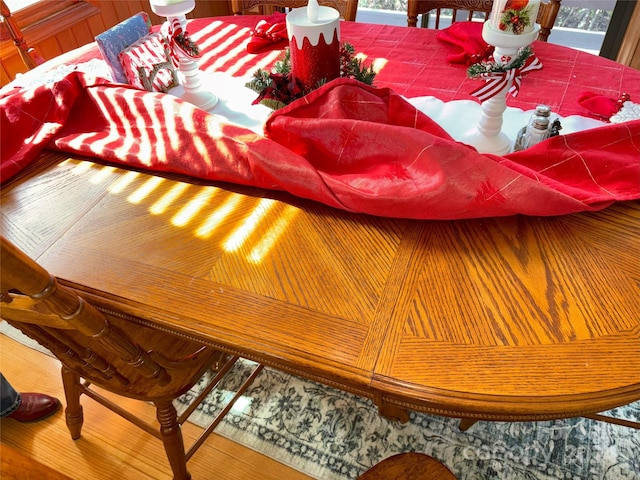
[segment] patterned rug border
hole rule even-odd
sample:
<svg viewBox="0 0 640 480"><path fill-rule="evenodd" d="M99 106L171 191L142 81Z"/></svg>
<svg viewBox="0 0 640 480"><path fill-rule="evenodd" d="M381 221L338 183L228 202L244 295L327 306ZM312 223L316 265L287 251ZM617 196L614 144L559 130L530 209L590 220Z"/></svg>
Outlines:
<svg viewBox="0 0 640 480"><path fill-rule="evenodd" d="M319 480L354 480L367 469L388 456L405 451L421 451L443 462L462 480L508 480L521 479L532 480L583 479L640 480L640 461L633 452L640 451L640 438L633 429L583 418L538 422L479 422L466 432L459 431L459 420L412 412L408 424L391 422L379 416L371 401L277 371L266 367L245 394L246 403L231 411L218 432L230 439L269 456ZM202 426L213 413L224 405L224 398L213 392L207 402L211 412L200 411L201 417L189 420ZM607 412L612 416L640 421L640 402ZM325 401L321 408L325 410L313 425L309 424L303 410L309 410L313 418L318 409L313 400L324 397ZM222 386L223 390L235 388L248 371L230 374L229 384ZM292 425L304 424L308 429L290 428L280 411L294 411ZM321 432L309 441L305 430ZM336 427L322 430L325 422ZM182 400L189 401L189 393ZM277 425L268 427L275 420Z"/></svg>

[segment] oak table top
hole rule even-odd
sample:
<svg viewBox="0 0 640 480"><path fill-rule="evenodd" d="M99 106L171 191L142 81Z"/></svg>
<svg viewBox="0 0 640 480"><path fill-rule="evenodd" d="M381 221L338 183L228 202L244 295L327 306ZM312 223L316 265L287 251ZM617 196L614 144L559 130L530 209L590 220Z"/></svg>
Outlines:
<svg viewBox="0 0 640 480"><path fill-rule="evenodd" d="M599 212L545 218L519 216L461 221L421 221L381 218L341 211L282 193L224 184L206 185L187 179L125 170L48 152L37 164L3 187L1 194L1 232L65 283L143 316L160 328L169 328L275 367L373 399L384 414L395 415L397 407L450 416L479 419L528 420L568 417L604 410L640 399L640 202L619 203Z"/></svg>

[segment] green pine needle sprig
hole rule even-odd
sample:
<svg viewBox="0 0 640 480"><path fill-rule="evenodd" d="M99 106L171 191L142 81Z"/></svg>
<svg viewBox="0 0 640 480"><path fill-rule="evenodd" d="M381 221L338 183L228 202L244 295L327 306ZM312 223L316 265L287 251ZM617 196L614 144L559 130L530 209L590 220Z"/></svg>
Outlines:
<svg viewBox="0 0 640 480"><path fill-rule="evenodd" d="M282 77L290 78L291 70L291 62L290 51L287 47L275 62L271 70L257 69L245 86L256 92L260 95L256 101L273 109L281 108L297 98L299 93L291 94L291 82L283 84ZM340 77L353 78L368 85L372 85L377 72L374 69L372 65L366 66L362 60L354 57L354 47L345 41L341 46L340 57ZM317 82L316 89L326 83L326 79L322 79Z"/></svg>
<svg viewBox="0 0 640 480"><path fill-rule="evenodd" d="M520 68L524 65L526 61L533 53L533 52L530 46L525 46L519 50L518 55L508 66L495 62L479 62L468 67L467 73L469 78L477 78L486 73L495 73L504 72L511 69Z"/></svg>

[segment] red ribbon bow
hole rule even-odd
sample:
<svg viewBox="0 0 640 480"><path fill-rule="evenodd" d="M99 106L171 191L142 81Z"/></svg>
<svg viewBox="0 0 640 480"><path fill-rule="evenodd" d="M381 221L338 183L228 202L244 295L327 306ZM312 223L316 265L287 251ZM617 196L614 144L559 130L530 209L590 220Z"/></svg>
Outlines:
<svg viewBox="0 0 640 480"><path fill-rule="evenodd" d="M603 119L607 121L618 112L619 112L626 101L630 101L630 95L627 93L622 93L617 100L606 95L601 94L589 91L584 91L579 95L577 100L580 105L589 111L592 116Z"/></svg>
<svg viewBox="0 0 640 480"><path fill-rule="evenodd" d="M288 38L286 24L286 15L278 12L267 18L259 21L255 27L251 32L251 38L247 46L248 53L260 53L267 50L278 49L282 48L288 44Z"/></svg>
<svg viewBox="0 0 640 480"><path fill-rule="evenodd" d="M254 29L251 33L256 36L265 38L275 42L282 40L287 38L287 33L286 24L282 23L271 24L264 20L261 20Z"/></svg>
<svg viewBox="0 0 640 480"><path fill-rule="evenodd" d="M509 93L515 97L518 95L524 74L530 71L542 69L543 65L535 55L531 55L527 59L522 67L509 69L502 72L487 72L480 75L480 77L486 80L486 83L472 92L471 94L478 97L481 103L493 97L502 91L506 87L510 84Z"/></svg>

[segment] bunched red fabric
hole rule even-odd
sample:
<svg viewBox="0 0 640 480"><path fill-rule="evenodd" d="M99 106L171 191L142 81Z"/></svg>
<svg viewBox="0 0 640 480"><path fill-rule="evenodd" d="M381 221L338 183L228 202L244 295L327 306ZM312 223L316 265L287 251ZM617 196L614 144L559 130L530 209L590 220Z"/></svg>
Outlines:
<svg viewBox="0 0 640 480"><path fill-rule="evenodd" d="M483 23L468 21L466 22L462 21L453 23L448 27L438 31L435 38L455 48L455 53L447 54L447 61L451 63L460 63L468 65L482 61L490 60L493 52L494 48L486 43L482 37Z"/></svg>
<svg viewBox="0 0 640 480"><path fill-rule="evenodd" d="M281 49L288 45L288 38L286 24L286 16L284 13L276 12L274 14L258 22L258 23L251 33L251 38L247 45L247 52L253 54L271 50Z"/></svg>
<svg viewBox="0 0 640 480"><path fill-rule="evenodd" d="M620 101L591 91L583 91L578 97L577 101L582 106L593 116L600 118L607 121L620 110L621 106Z"/></svg>
<svg viewBox="0 0 640 480"><path fill-rule="evenodd" d="M546 216L601 209L615 201L640 199L640 120L557 137L545 141L529 149L502 157L483 154L450 138L443 129L388 88L375 89L350 79L339 79L329 83L309 95L274 113L265 126L265 137L226 122L172 96L108 84L105 80L90 81L77 71L58 83L0 99L2 144L1 178L5 181L37 158L39 151L45 147L148 170L173 172L212 181L222 181L284 191L341 209L381 216L421 219L458 219L522 214Z"/></svg>
<svg viewBox="0 0 640 480"><path fill-rule="evenodd" d="M480 153L452 139L434 122L389 89L378 89L339 79L329 87L313 92L304 99L276 112L265 125L267 136L306 158L312 166L323 174L323 179L340 200L354 209L386 216L447 219L498 216L521 213L531 215L555 215L601 208L616 200L632 200L640 197L640 121L631 122L549 139L532 148L502 157Z"/></svg>

